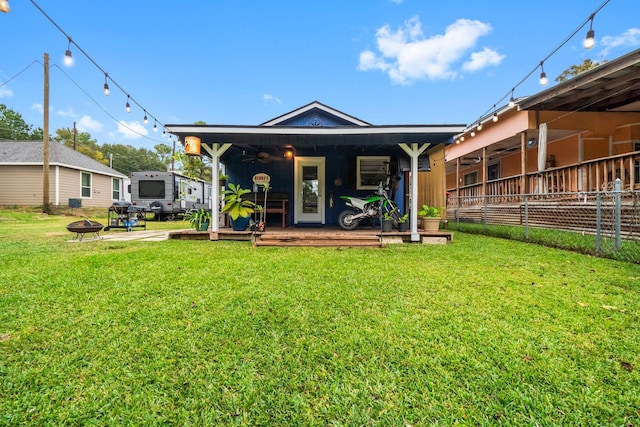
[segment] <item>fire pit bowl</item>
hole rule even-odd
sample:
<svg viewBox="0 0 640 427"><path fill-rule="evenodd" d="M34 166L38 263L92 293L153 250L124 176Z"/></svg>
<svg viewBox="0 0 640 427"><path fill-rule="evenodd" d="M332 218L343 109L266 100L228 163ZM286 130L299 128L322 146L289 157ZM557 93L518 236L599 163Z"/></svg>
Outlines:
<svg viewBox="0 0 640 427"><path fill-rule="evenodd" d="M66 226L67 230L71 232L76 233L76 239L81 241L86 233L92 233L96 238L100 238L99 233L102 230L103 226L101 223L95 221L87 220L81 220L70 223Z"/></svg>

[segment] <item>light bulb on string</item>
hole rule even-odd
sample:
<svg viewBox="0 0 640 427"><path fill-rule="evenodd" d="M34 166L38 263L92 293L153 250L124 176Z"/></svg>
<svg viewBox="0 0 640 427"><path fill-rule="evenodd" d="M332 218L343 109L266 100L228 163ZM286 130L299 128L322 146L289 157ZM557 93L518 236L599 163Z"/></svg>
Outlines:
<svg viewBox="0 0 640 427"><path fill-rule="evenodd" d="M73 59L71 49L70 51L71 38L68 38L68 42L69 41L67 50L65 51L64 62L65 65L70 66L73 64Z"/></svg>
<svg viewBox="0 0 640 427"><path fill-rule="evenodd" d="M105 96L109 96L110 92L108 83L107 81L108 75L106 72L105 75L104 92Z"/></svg>
<svg viewBox="0 0 640 427"><path fill-rule="evenodd" d="M595 14L593 13L592 13L589 18L590 22L590 26L585 39L583 42L583 47L588 50L588 49L592 49L595 45L595 32L592 27Z"/></svg>
<svg viewBox="0 0 640 427"><path fill-rule="evenodd" d="M126 108L126 112L129 113L130 113L131 109L129 101L130 97L131 96L127 95L127 100L125 108Z"/></svg>
<svg viewBox="0 0 640 427"><path fill-rule="evenodd" d="M545 86L548 82L547 76L544 70L543 63L543 62L540 63L541 69L540 79L539 81L540 85Z"/></svg>

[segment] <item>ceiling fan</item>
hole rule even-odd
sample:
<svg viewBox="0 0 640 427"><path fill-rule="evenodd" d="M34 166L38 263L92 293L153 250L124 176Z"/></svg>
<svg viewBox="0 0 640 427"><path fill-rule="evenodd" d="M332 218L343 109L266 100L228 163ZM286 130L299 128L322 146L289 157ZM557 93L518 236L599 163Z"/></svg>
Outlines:
<svg viewBox="0 0 640 427"><path fill-rule="evenodd" d="M242 160L243 162L252 161L257 161L261 163L268 163L271 161L279 161L283 160L283 158L279 156L275 156L270 154L270 153L263 151L258 151L255 155L251 155L246 158ZM245 155L244 152L243 155Z"/></svg>

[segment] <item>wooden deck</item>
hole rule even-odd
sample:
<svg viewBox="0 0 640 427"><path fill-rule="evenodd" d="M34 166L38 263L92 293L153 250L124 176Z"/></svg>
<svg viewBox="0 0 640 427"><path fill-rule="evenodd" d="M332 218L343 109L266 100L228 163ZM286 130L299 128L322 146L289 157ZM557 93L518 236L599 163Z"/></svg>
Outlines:
<svg viewBox="0 0 640 427"><path fill-rule="evenodd" d="M363 247L378 248L393 244L399 244L411 242L411 232L394 232L383 233L378 229L369 229L363 228L351 231L345 231L340 229L327 227L323 228L289 227L284 229L278 228L270 228L263 233L248 231L234 231L230 228L223 228L216 232L207 231L201 232L193 230L184 230L176 232L171 232L169 238L174 239L205 240L217 241L222 240L250 241L256 247L274 246L313 247ZM453 233L445 231L429 232L419 230L420 242L426 244L445 244L452 241Z"/></svg>

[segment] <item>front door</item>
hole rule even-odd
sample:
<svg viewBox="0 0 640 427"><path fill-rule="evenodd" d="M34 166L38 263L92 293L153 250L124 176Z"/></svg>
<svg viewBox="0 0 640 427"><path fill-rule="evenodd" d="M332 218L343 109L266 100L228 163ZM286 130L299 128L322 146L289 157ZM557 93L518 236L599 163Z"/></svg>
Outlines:
<svg viewBox="0 0 640 427"><path fill-rule="evenodd" d="M318 223L325 224L324 193L325 157L295 157L294 171L295 179L294 189L295 193L294 202L295 206L294 215L294 223Z"/></svg>

